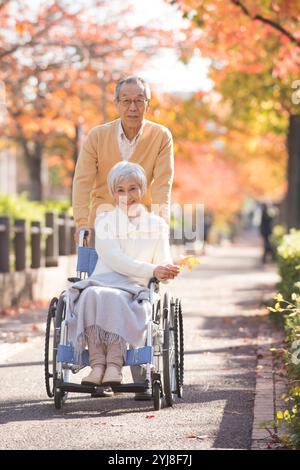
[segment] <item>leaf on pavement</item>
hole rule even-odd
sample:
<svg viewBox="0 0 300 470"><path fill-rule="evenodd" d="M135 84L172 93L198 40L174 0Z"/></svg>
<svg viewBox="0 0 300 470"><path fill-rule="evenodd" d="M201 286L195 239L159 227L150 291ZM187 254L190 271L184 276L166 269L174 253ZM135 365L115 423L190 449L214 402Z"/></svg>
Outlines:
<svg viewBox="0 0 300 470"><path fill-rule="evenodd" d="M207 435L197 435L193 434L191 435L185 436L186 439L193 439L204 440L209 438L211 436Z"/></svg>
<svg viewBox="0 0 300 470"><path fill-rule="evenodd" d="M4 316L12 317L16 315L16 309L8 308L4 309L3 309L1 313Z"/></svg>
<svg viewBox="0 0 300 470"><path fill-rule="evenodd" d="M24 343L28 342L28 336L23 336L20 338L20 342L22 343Z"/></svg>

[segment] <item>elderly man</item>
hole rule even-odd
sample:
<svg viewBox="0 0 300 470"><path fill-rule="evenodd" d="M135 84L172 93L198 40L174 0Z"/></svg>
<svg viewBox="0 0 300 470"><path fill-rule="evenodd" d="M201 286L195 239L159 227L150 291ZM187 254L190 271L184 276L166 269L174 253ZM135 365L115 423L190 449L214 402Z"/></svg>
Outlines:
<svg viewBox="0 0 300 470"><path fill-rule="evenodd" d="M118 162L124 160L140 164L144 168L147 179L147 189L141 201L146 207L161 216L169 223L170 200L174 169L173 142L171 133L166 127L145 119L145 115L148 108L151 95L150 87L142 78L135 76L128 76L117 83L115 94L116 106L120 117L113 121L93 128L88 135L84 143L79 156L75 171L73 187L73 210L75 222L77 227L76 236L77 241L79 232L83 227L88 233L88 244L92 235L96 214L102 212L114 209L113 200L107 186L107 176L112 167ZM135 382L143 381L145 372L138 366L133 366L131 370ZM135 396L136 400L151 399L151 396L142 393Z"/></svg>
<svg viewBox="0 0 300 470"><path fill-rule="evenodd" d="M116 105L120 118L108 123L97 126L90 131L84 143L79 156L75 171L73 187L73 207L74 217L77 228L76 235L77 240L79 231L84 227L89 233L88 243L94 226L94 222L96 214L113 208L112 199L107 187L107 176L110 170L118 161L125 160L139 164L145 169L147 180L147 190L142 202L147 208L162 216L169 223L170 196L173 177L173 142L171 133L166 127L145 119L151 96L149 85L142 78L135 76L129 76L119 81L116 87L115 96Z"/></svg>

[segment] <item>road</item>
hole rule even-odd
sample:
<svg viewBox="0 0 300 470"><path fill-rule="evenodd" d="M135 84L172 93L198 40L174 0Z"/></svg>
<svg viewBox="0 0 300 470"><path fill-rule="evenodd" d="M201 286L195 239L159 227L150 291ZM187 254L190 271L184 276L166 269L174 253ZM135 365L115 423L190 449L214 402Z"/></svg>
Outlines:
<svg viewBox="0 0 300 470"><path fill-rule="evenodd" d="M185 450L198 449L250 449L255 391L256 335L262 317L261 299L274 289L277 275L274 267L262 267L260 263L260 249L256 246L235 245L219 247L209 247L206 255L202 257L202 264L191 271L186 270L172 285L172 294L182 299L186 348L185 357L185 380L184 397L172 407L153 412L152 402L135 402L130 394L120 394L110 398L93 398L83 395L71 395L61 411L56 410L51 399L46 396L43 373L43 323L45 312L34 313L35 331L26 343L0 343L0 401L0 449L7 449L177 449ZM130 382L130 375L127 367L126 377ZM5 321L0 325L5 332ZM79 374L73 378L80 381ZM19 336L23 321L19 325Z"/></svg>

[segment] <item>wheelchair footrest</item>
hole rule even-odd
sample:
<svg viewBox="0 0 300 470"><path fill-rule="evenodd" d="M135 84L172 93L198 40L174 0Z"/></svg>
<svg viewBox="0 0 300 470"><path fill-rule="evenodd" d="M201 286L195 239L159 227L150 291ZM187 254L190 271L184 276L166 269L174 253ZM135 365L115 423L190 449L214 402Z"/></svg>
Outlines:
<svg viewBox="0 0 300 470"><path fill-rule="evenodd" d="M127 384L117 384L111 385L112 390L115 392L123 392L128 393L132 392L135 393L144 392L149 389L146 383L129 383Z"/></svg>
<svg viewBox="0 0 300 470"><path fill-rule="evenodd" d="M85 385L65 382L58 387L63 391L68 392L85 393L89 393L95 396L110 396L109 394L105 395L101 389L105 388L104 386L90 385ZM124 384L115 384L110 386L113 392L134 393L144 392L149 389L147 383L126 383Z"/></svg>

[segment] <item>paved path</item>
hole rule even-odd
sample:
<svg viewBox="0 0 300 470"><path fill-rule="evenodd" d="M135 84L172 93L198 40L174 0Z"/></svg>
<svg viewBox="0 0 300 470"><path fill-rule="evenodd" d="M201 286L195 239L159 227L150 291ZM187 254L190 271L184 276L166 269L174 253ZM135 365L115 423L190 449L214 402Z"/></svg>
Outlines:
<svg viewBox="0 0 300 470"><path fill-rule="evenodd" d="M132 395L118 395L110 399L95 399L82 395L72 395L61 411L55 410L52 400L48 399L45 392L43 374L43 338L40 324L42 312L35 312L35 329L28 321L23 330L28 342L7 345L2 335L0 374L0 449L160 449L250 449L255 391L255 371L257 360L256 334L262 319L261 298L271 292L277 279L275 268L263 268L259 263L260 248L241 246L210 248L200 265L191 272L186 271L172 285L173 294L182 298L184 310L184 322L186 346L186 375L184 397L174 407L154 412L151 404L134 402ZM11 329L14 322L1 319L2 332ZM20 321L16 334L20 334L24 323ZM7 332L7 341L11 341L11 333ZM24 314L22 318L31 318Z"/></svg>

